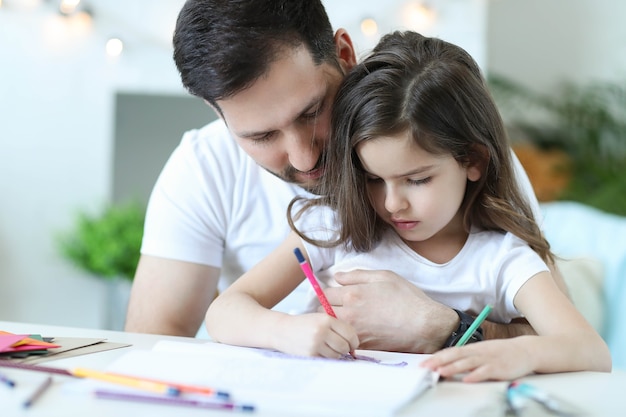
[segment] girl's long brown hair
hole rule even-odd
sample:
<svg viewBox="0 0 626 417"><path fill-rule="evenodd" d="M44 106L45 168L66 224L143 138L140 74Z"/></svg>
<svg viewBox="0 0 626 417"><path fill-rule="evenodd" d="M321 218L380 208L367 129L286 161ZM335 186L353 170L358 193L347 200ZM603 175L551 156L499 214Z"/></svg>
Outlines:
<svg viewBox="0 0 626 417"><path fill-rule="evenodd" d="M305 201L303 209L293 216L293 201L289 208L289 223L306 241L325 247L344 245L358 251L369 251L377 243L388 226L378 218L368 198L366 190L366 176L355 149L359 143L382 136L410 131L417 145L431 154L451 155L461 164L483 167L480 181L469 182L461 209L466 230L473 226L486 230L509 232L524 240L547 262L553 262L553 255L535 220L531 209L515 178L511 150L502 120L476 62L462 48L439 39L426 37L414 32L393 32L383 37L375 49L347 75L338 92L332 114L333 131L326 158L326 169L321 197ZM331 241L320 241L309 238L295 227L294 218L309 207L324 204L334 209L338 217L338 239Z"/></svg>

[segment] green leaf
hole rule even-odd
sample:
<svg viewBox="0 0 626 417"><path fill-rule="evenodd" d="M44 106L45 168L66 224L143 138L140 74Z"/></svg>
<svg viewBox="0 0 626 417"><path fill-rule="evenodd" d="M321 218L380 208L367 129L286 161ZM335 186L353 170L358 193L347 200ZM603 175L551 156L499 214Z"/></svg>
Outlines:
<svg viewBox="0 0 626 417"><path fill-rule="evenodd" d="M94 215L83 212L78 213L74 229L60 235L58 241L61 254L78 267L92 274L105 278L123 277L132 280L134 276L140 254L141 241L143 236L143 228L145 217L145 208L137 202L131 202L126 204L108 205L99 215Z"/></svg>
<svg viewBox="0 0 626 417"><path fill-rule="evenodd" d="M616 214L626 214L626 200L624 192L626 188L626 82L609 81L595 82L585 85L564 82L556 91L538 93L510 79L497 74L489 76L488 85L506 121L510 137L514 137L513 132L521 132L525 138L541 148L557 148L567 152L572 162L572 180L560 198L577 201Z"/></svg>

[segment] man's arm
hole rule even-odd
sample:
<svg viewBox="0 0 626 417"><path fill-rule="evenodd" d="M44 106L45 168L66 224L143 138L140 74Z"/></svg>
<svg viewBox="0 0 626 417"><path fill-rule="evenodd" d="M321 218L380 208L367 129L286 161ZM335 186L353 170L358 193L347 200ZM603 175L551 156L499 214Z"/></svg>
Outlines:
<svg viewBox="0 0 626 417"><path fill-rule="evenodd" d="M220 272L218 268L192 263L150 256L142 255L140 259L134 279L128 308L125 331L133 332L185 336L191 337L195 336L203 320L209 305L215 296Z"/></svg>

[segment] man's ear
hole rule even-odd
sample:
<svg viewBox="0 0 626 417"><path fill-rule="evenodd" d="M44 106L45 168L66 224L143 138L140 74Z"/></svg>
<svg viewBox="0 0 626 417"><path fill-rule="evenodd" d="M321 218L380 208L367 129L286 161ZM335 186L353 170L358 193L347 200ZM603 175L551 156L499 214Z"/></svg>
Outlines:
<svg viewBox="0 0 626 417"><path fill-rule="evenodd" d="M337 56L341 67L346 74L350 70L357 64L356 53L352 41L349 35L345 29L339 28L335 34L334 39L336 50Z"/></svg>

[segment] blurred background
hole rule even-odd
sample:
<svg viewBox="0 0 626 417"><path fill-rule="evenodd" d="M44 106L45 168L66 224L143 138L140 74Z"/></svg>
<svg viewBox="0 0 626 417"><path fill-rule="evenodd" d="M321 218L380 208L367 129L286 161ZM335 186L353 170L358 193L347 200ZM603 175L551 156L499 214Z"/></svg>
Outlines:
<svg viewBox="0 0 626 417"><path fill-rule="evenodd" d="M122 268L93 272L72 261L81 257L62 243L73 230L91 237L89 216L98 217L110 207L135 202L141 212L160 169L186 129L200 127L215 117L209 108L183 90L172 60L171 35L182 0L64 0L0 0L0 320L31 322L93 328L116 328L120 320L111 317L111 310L124 309L111 302L112 280L103 277L124 274ZM609 0L428 0L421 1L325 0L334 28L344 27L350 33L360 54L366 53L384 33L397 29L411 29L461 45L471 53L488 76L498 77L504 113L522 143L560 148L558 135L534 141L515 107L522 101L540 113L531 124L558 129L545 115L556 105L544 99L560 97L563 84L615 86L623 88L626 77L626 1ZM133 210L106 219L104 228L115 235L118 226L126 231L142 217ZM561 191L549 183L546 199L558 198ZM617 144L607 152L614 155L622 150ZM130 251L123 246L111 250L126 253ZM137 232L128 239L138 239Z"/></svg>

